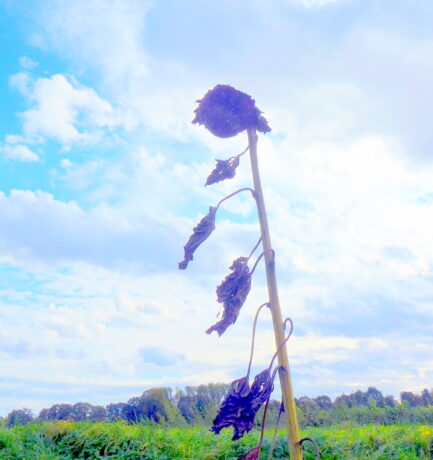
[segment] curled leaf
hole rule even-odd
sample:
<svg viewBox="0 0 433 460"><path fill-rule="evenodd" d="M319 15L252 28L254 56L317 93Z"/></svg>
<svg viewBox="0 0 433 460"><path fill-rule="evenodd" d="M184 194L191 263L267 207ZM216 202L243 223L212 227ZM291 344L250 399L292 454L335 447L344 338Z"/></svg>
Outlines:
<svg viewBox="0 0 433 460"><path fill-rule="evenodd" d="M199 105L195 111L195 117L192 123L197 123L202 124L213 134L219 137L226 138L234 136L243 131L249 128L254 128L259 131L265 133L271 131L266 119L260 114L262 113L255 105L255 100L248 95L228 85L217 85L213 89L208 91L202 99L198 101Z"/></svg>
<svg viewBox="0 0 433 460"><path fill-rule="evenodd" d="M179 263L179 269L185 270L189 262L193 260L193 255L195 251L210 235L215 229L215 219L217 207L209 206L209 213L201 219L201 220L193 229L193 233L184 247L184 260Z"/></svg>
<svg viewBox="0 0 433 460"><path fill-rule="evenodd" d="M236 168L238 167L239 163L239 157L237 156L226 160L222 160L216 159L216 166L215 168L208 177L205 186L213 184L221 181L226 179L230 179L234 177L236 172Z"/></svg>
<svg viewBox="0 0 433 460"><path fill-rule="evenodd" d="M217 297L217 301L223 304L224 309L222 319L207 330L206 333L209 334L214 331L218 332L220 337L230 325L235 323L239 314L240 310L246 299L251 287L251 273L249 270L247 257L238 257L229 268L233 271L231 272L216 289Z"/></svg>
<svg viewBox="0 0 433 460"><path fill-rule="evenodd" d="M234 426L234 434L231 440L236 440L242 437L246 431L247 433L253 428L255 416L262 405L269 397L272 392L274 386L269 367L256 376L250 389L247 377L232 382L231 386L213 422L211 430L218 435L222 428Z"/></svg>
<svg viewBox="0 0 433 460"><path fill-rule="evenodd" d="M215 434L219 434L222 428L233 426L235 427L238 422L242 410L245 404L246 398L250 392L250 389L248 381L248 377L243 377L243 378L233 381L227 394L223 401L219 410L214 420L211 429Z"/></svg>

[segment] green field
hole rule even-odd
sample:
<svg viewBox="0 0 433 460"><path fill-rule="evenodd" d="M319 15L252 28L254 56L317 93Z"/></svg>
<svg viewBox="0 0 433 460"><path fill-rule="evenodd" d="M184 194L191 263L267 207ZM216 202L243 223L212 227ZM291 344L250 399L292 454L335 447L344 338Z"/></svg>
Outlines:
<svg viewBox="0 0 433 460"><path fill-rule="evenodd" d="M204 428L166 428L138 425L129 426L122 423L73 423L66 420L54 423L39 424L10 428L0 428L0 459L45 460L80 458L85 459L199 459L203 460L236 459L256 445L258 433L251 433L239 441L232 443L230 431L225 429L218 437ZM403 425L385 426L367 425L362 427L346 426L338 426L310 429L303 432L303 436L309 436L316 440L320 447L323 460L358 459L374 459L378 460L399 459L433 459L433 426ZM279 433L273 458L288 458L283 433ZM270 432L266 438L261 458L266 459L272 436ZM305 446L305 459L314 459L313 451Z"/></svg>

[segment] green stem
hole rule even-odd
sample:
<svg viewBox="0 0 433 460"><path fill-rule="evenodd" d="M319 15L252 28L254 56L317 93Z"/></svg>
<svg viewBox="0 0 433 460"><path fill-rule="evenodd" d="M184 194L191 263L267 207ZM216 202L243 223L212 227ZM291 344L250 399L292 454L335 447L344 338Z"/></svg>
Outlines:
<svg viewBox="0 0 433 460"><path fill-rule="evenodd" d="M298 443L300 439L296 410L288 361L287 350L285 346L281 346L285 340L283 324L279 300L276 277L274 260L270 237L269 230L258 165L257 152L257 134L253 128L247 130L249 145L249 149L256 200L260 224L268 288L270 308L272 315L276 346L278 350L278 364L287 370L279 373L283 401L287 416L287 432L290 456L290 460L303 460L301 447Z"/></svg>

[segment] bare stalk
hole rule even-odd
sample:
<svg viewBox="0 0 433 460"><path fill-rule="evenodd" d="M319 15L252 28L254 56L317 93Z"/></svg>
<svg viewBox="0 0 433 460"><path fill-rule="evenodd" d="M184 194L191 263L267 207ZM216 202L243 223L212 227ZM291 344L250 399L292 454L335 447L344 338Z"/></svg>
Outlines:
<svg viewBox="0 0 433 460"><path fill-rule="evenodd" d="M228 199L241 192L246 191L250 191L255 199L255 191L250 188L246 187L247 188L242 188L228 195L219 201L216 207L218 209L221 204Z"/></svg>
<svg viewBox="0 0 433 460"><path fill-rule="evenodd" d="M299 444L300 438L296 410L290 374L286 347L282 345L285 339L284 334L284 330L277 287L274 258L271 243L268 224L259 172L257 154L257 136L255 129L251 128L247 130L249 145L249 149L256 200L260 224L267 281L268 287L270 308L272 315L276 346L278 350L278 364L288 371L279 373L283 401L287 416L287 432L290 456L290 460L303 460L301 445Z"/></svg>

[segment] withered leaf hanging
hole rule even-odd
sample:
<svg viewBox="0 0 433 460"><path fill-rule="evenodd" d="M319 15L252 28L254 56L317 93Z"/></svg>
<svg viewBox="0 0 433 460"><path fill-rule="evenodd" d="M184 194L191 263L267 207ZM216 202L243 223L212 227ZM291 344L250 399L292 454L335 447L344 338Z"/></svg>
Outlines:
<svg viewBox="0 0 433 460"><path fill-rule="evenodd" d="M236 170L238 166L240 161L238 156L225 160L216 159L216 166L215 168L208 177L205 186L213 184L219 182L223 180L232 178L235 176Z"/></svg>
<svg viewBox="0 0 433 460"><path fill-rule="evenodd" d="M255 447L246 453L246 454L239 458L239 460L258 460L259 458L260 449L259 447Z"/></svg>
<svg viewBox="0 0 433 460"><path fill-rule="evenodd" d="M248 128L254 128L258 131L265 133L271 131L266 119L260 114L262 113L255 105L255 100L251 96L236 89L229 85L217 85L213 89L208 91L202 99L198 101L199 105L195 111L195 117L192 123L197 123L202 124L213 134L219 137L226 138L234 136Z"/></svg>
<svg viewBox="0 0 433 460"><path fill-rule="evenodd" d="M217 301L223 304L224 309L222 319L207 330L206 333L209 334L216 330L220 337L231 324L235 323L239 314L240 310L246 299L251 287L251 274L248 265L248 257L238 257L229 268L233 271L231 272L216 289L217 297Z"/></svg>
<svg viewBox="0 0 433 460"><path fill-rule="evenodd" d="M254 424L254 419L258 411L263 404L270 396L274 387L269 367L256 376L250 389L247 376L232 383L228 393L223 401L211 428L214 433L219 434L223 428L233 426L234 428L234 434L231 440L237 440L252 429Z"/></svg>
<svg viewBox="0 0 433 460"><path fill-rule="evenodd" d="M239 457L239 460L258 460L260 452L260 450L258 447L254 447L254 448L250 450L244 455L241 456L243 457Z"/></svg>
<svg viewBox="0 0 433 460"><path fill-rule="evenodd" d="M193 233L184 247L184 260L179 263L179 269L183 270L187 268L188 263L193 260L193 255L195 251L210 235L215 229L215 219L217 207L209 206L209 213L201 219L201 220L193 229Z"/></svg>

